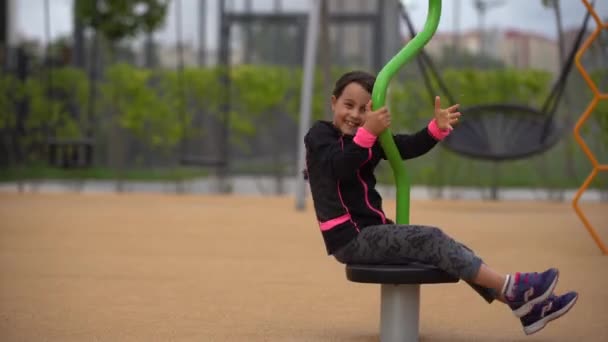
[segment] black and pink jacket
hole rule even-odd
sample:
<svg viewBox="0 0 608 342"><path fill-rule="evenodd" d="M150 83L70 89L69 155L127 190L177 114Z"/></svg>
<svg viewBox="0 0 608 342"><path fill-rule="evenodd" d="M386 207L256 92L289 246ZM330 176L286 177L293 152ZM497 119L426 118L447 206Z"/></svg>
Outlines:
<svg viewBox="0 0 608 342"><path fill-rule="evenodd" d="M365 227L373 225L392 223L385 215L382 208L382 199L375 188L376 182L374 171L381 159L387 159L377 138L361 127L354 136L345 135L330 122L318 120L310 129L305 137L307 173L317 218L328 254L332 254L352 240ZM412 135L400 134L394 135L396 145L403 159L415 158L426 153L436 145L437 141L443 139L450 132L440 130L433 120L427 127Z"/></svg>

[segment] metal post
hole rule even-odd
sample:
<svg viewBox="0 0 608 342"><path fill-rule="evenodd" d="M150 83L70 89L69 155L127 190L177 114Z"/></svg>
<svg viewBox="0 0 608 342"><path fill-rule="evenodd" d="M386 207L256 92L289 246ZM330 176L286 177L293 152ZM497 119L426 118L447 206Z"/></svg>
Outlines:
<svg viewBox="0 0 608 342"><path fill-rule="evenodd" d="M8 9L9 1L7 0L0 0L0 48L3 48L6 44L7 40L8 24L8 13L9 7Z"/></svg>
<svg viewBox="0 0 608 342"><path fill-rule="evenodd" d="M384 10L384 0L378 0L376 7L376 17L373 26L374 33L373 50L373 66L375 70L380 71L384 65L384 55L383 51L384 47L383 40L383 32Z"/></svg>
<svg viewBox="0 0 608 342"><path fill-rule="evenodd" d="M320 0L315 0L311 2L311 7L308 21L306 47L304 63L302 88L300 108L300 116L298 140L298 158L296 172L296 210L305 210L305 182L301 173L305 168L305 154L304 137L309 127L310 123L312 99L312 91L314 80L315 66L320 16Z"/></svg>
<svg viewBox="0 0 608 342"><path fill-rule="evenodd" d="M199 0L198 15L199 44L198 59L198 64L201 68L206 65L206 27L207 23L206 18L207 3L206 0Z"/></svg>
<svg viewBox="0 0 608 342"><path fill-rule="evenodd" d="M51 24L50 5L49 0L44 0L44 14L45 36L46 45L45 48L45 57L47 65L45 68L48 74L47 77L48 85L47 83L48 89L46 95L48 98L50 105L48 110L50 111L50 117L55 117L55 106L53 105L54 95L55 94L53 78L54 64L54 57L52 53L51 47L52 43L51 30ZM43 130L46 134L46 138L48 139L50 135L56 136L55 131L49 132L49 127L45 125Z"/></svg>
<svg viewBox="0 0 608 342"><path fill-rule="evenodd" d="M184 57L182 36L182 4L181 0L175 0L175 29L177 45L176 44L177 52L177 74L178 102L177 100L178 108L178 113L182 127L182 135L179 147L180 155L183 156L186 152L187 120L185 109L185 96L184 73ZM176 193L184 193L185 191L184 179L178 178L175 183L176 187Z"/></svg>
<svg viewBox="0 0 608 342"><path fill-rule="evenodd" d="M10 48L14 48L17 43L17 27L16 22L17 14L17 7L16 0L7 0L6 7L6 33L5 31L6 37L6 46Z"/></svg>
<svg viewBox="0 0 608 342"><path fill-rule="evenodd" d="M221 109L223 115L222 126L222 140L220 148L220 154L219 159L225 161L218 168L219 193L228 193L232 191L229 188L228 183L230 140L229 136L230 132L230 103L231 99L230 94L230 51L229 51L231 23L226 16L226 7L225 0L220 0L219 4L220 22L220 38L218 62L220 69L221 67L220 80L223 91Z"/></svg>
<svg viewBox="0 0 608 342"><path fill-rule="evenodd" d="M320 21L320 38L319 44L321 48L319 52L320 63L322 68L323 82L322 90L324 94L330 94L331 91L332 77L331 73L332 57L330 39L329 8L328 0L321 0ZM326 102L323 107L325 119L329 120L333 117L329 101L324 101Z"/></svg>
<svg viewBox="0 0 608 342"><path fill-rule="evenodd" d="M381 307L380 330L380 340L383 342L417 342L419 337L419 317L420 295L420 285L415 284L407 285L381 284Z"/></svg>
<svg viewBox="0 0 608 342"><path fill-rule="evenodd" d="M253 23L244 23L245 37L245 46L244 48L245 52L243 58L245 64L249 64L252 62L251 58L252 54L252 50L254 46L253 41L253 31L252 29ZM245 13L248 15L252 14L253 9L252 4L252 0L245 0Z"/></svg>

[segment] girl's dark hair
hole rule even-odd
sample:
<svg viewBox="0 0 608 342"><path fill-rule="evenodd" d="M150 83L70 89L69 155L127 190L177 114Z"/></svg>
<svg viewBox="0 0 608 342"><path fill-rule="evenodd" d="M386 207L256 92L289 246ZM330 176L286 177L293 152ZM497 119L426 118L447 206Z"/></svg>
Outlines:
<svg viewBox="0 0 608 342"><path fill-rule="evenodd" d="M343 75L336 81L334 89L332 95L338 98L341 96L344 89L347 85L354 82L360 85L365 89L371 94L372 92L375 81L375 76L369 73L362 71L351 71Z"/></svg>

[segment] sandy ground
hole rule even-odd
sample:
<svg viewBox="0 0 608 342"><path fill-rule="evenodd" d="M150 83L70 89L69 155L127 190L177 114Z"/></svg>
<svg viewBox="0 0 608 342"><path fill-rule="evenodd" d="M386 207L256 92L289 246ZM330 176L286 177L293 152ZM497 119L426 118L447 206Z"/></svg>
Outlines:
<svg viewBox="0 0 608 342"><path fill-rule="evenodd" d="M378 341L379 286L353 283L346 280L343 266L326 256L310 204L307 212L295 212L293 198L184 196L142 194L0 194L0 341ZM503 272L542 270L550 266L559 266L561 273L558 292L574 289L580 292L580 299L570 313L535 335L526 338L517 319L501 304L488 305L464 283L423 286L420 331L423 341L608 341L608 255L603 257L568 203L488 202L415 201L411 209L411 222L438 226L471 247L491 265ZM608 205L585 203L583 207L608 244ZM394 213L394 202L386 203L386 213Z"/></svg>

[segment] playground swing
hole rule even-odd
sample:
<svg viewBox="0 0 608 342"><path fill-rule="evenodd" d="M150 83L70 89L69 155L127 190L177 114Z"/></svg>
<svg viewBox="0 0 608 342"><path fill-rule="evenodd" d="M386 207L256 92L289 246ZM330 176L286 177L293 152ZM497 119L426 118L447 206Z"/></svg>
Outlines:
<svg viewBox="0 0 608 342"><path fill-rule="evenodd" d="M584 17L583 24L568 55L567 60L549 94L540 109L526 105L507 103L494 103L477 105L461 108L463 116L458 126L442 143L444 147L456 153L476 159L495 161L517 160L546 152L556 144L564 134L566 128L564 124L555 119L558 104L565 88L568 76L573 66L575 56L582 42L590 16L588 11ZM430 74L434 77L441 91L448 99L450 103L458 103L439 74L430 56L422 49L417 59L429 96L434 97L438 92L434 88L430 79ZM413 38L417 34L405 7L400 3L402 17L403 17Z"/></svg>

